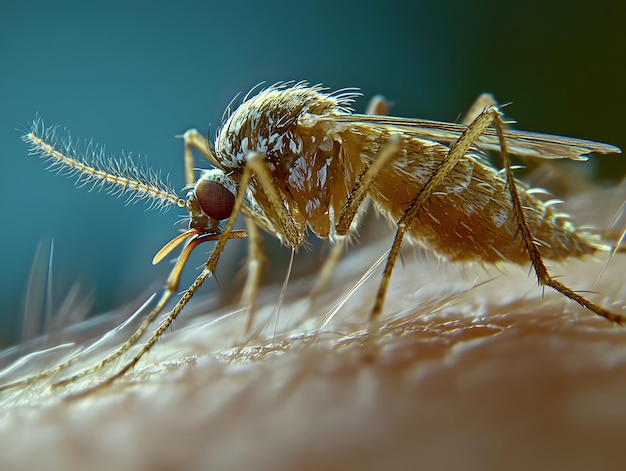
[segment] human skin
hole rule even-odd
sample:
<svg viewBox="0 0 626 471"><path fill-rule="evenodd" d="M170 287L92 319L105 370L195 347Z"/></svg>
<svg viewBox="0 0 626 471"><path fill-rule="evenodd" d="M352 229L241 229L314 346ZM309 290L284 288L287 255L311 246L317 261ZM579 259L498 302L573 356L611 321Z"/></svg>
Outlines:
<svg viewBox="0 0 626 471"><path fill-rule="evenodd" d="M385 308L386 314L372 343L367 336L367 317L379 280L380 269L357 289L322 331L318 331L319 320L357 284L370 264L387 250L389 239L353 248L340 264L330 284L308 315L308 294L315 276L289 283L277 322L273 316L281 287L267 286L260 298L259 326L266 320L266 329L247 342L242 341L245 313L230 305L207 313L203 302L189 307L198 315L184 327L177 325L133 371L117 383L81 399L69 400L64 396L94 383L94 377L50 395L45 383L5 395L0 417L0 464L2 469L352 469L565 469L621 469L626 421L626 328L613 325L550 290L541 291L527 267L448 266L409 248L393 276ZM549 265L560 280L577 290L590 290L589 297L619 313L626 299L625 278L626 254L617 253L594 285L606 256ZM602 228L625 200L623 190L586 196L569 210ZM234 314L217 322L215 316Z"/></svg>

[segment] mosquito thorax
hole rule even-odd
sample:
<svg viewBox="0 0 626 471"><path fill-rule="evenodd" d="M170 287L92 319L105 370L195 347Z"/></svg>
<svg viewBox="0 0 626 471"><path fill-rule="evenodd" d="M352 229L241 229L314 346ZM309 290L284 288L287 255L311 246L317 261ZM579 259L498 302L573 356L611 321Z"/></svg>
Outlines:
<svg viewBox="0 0 626 471"><path fill-rule="evenodd" d="M328 94L323 87L315 86L311 87L300 84L291 85L279 84L262 91L253 97L247 98L226 118L216 137L215 148L218 160L226 169L241 169L245 164L246 155L252 151L266 154L269 158L267 164L272 165L272 157L279 159L284 156L299 155L306 151L304 142L297 132L297 127L301 119L311 115L321 115L331 113L347 113L352 99L359 94L354 89L337 94Z"/></svg>

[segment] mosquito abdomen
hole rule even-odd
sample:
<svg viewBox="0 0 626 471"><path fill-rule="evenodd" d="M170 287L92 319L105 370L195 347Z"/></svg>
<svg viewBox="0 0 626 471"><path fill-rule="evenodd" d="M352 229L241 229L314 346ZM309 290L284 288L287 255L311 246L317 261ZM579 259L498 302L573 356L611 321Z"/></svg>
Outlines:
<svg viewBox="0 0 626 471"><path fill-rule="evenodd" d="M504 261L526 264L529 259L512 206L510 193L504 176L479 154L467 154L451 172L444 183L434 193L409 228L409 233L414 241L451 261L493 263ZM379 209L396 224L441 162L448 150L446 146L432 141L406 137L405 144L401 153L391 166L378 176L373 186L371 194ZM542 256L553 261L587 255L607 248L598 237L578 229L565 214L556 212L553 204L545 203L536 197L526 185L516 179L528 223ZM378 139L369 139L363 144L361 158L366 161L373 159L381 144L380 135Z"/></svg>

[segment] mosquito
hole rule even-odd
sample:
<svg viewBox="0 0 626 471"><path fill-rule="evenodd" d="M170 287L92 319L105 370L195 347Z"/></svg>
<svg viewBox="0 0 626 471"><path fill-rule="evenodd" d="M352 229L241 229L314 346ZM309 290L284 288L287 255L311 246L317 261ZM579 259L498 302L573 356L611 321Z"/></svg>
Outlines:
<svg viewBox="0 0 626 471"><path fill-rule="evenodd" d="M334 91L304 82L282 82L247 94L233 112L229 104L213 144L192 128L183 135L187 195L182 199L161 180L159 174L126 161L113 160L102 153L95 156L78 152L70 140L61 140L38 119L22 139L31 146L30 153L48 159L53 167L74 173L82 183L105 187L114 193L128 194L130 199L146 198L158 205L175 205L188 211L189 228L172 239L153 257L156 264L183 244L158 302L134 334L122 346L98 364L52 384L53 389L67 385L106 366L127 352L152 324L178 288L181 272L192 251L203 242L217 242L197 277L147 341L120 369L88 391L111 384L131 370L162 336L203 283L213 274L228 239L249 238L249 269L243 296L253 313L260 280L262 263L259 229L263 229L294 250L303 244L307 231L336 242L338 247L355 229L359 215L368 200L393 223L396 231L369 317L371 336L382 313L389 281L405 237L449 261L464 262L530 264L541 286L548 286L596 314L618 324L626 324L626 317L597 305L551 276L543 261L577 258L612 249L600 237L577 228L566 215L555 211L552 202L539 199L536 191L515 178L509 154L546 159L586 160L587 153L621 153L615 146L586 140L510 129L495 101L484 95L462 124L354 113L351 106L360 93L356 88ZM38 375L0 387L4 389L28 384L66 369L68 361ZM195 175L192 149L199 151L214 167ZM484 152L495 151L503 157L502 171L489 162ZM233 230L235 220L240 213L246 218L247 230ZM321 273L330 273L331 260Z"/></svg>

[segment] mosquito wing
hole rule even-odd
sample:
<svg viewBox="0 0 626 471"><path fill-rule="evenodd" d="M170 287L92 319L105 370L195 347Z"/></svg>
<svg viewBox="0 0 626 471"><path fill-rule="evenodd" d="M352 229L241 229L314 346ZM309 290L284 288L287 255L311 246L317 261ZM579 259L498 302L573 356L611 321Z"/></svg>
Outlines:
<svg viewBox="0 0 626 471"><path fill-rule="evenodd" d="M619 148L611 145L582 139L524 131L516 130L505 130L505 136L509 152L521 156L539 157L546 159L557 159L566 158L574 160L586 160L586 155L593 152L602 154L621 153ZM399 131L408 136L450 144L456 141L468 126L458 124L418 119L363 115L357 114L346 114L344 115L323 115L314 117L317 123L324 123L335 124L341 128L354 124L377 127L383 127L390 131ZM500 151L500 145L495 128L488 128L474 145L484 150Z"/></svg>

